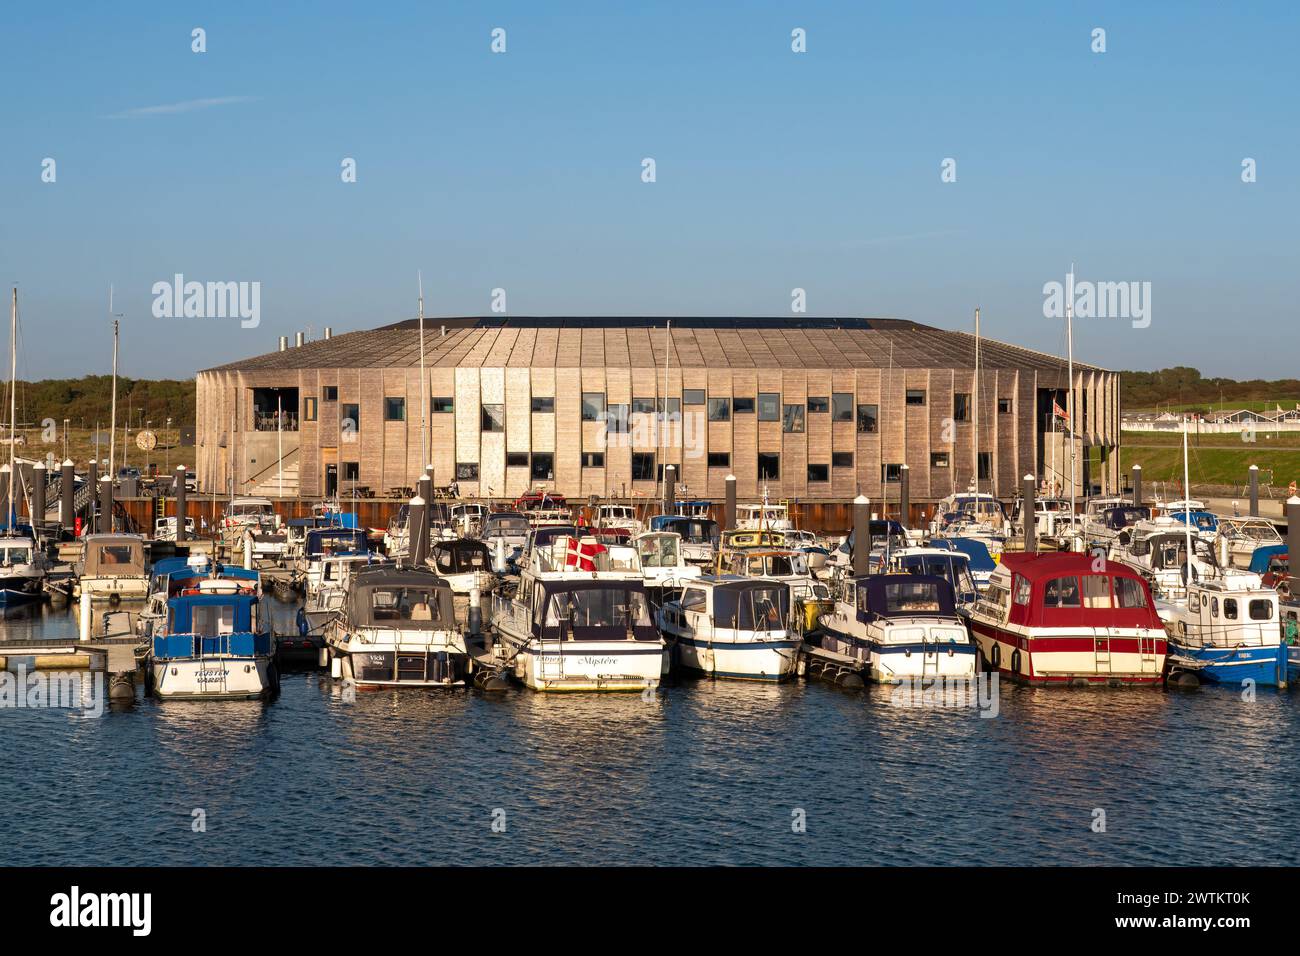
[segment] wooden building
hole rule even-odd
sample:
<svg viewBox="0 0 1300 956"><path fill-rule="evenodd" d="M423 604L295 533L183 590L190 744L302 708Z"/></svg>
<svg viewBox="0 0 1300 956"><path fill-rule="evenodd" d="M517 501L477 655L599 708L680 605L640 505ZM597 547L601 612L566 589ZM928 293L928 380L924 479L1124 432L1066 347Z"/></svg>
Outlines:
<svg viewBox="0 0 1300 956"><path fill-rule="evenodd" d="M1066 493L1070 463L1064 426L1052 407L1073 408L1080 491L1117 489L1120 412L1118 374L1076 362L1073 403L1067 403L1064 359L983 338L977 389L974 336L894 319L542 318L425 319L424 391L416 320L309 342L197 374L197 474L205 491L316 496L366 489L380 496L413 485L429 461L439 487L456 481L460 494L504 498L542 487L575 497L651 497L665 463L673 463L684 495L719 499L727 474L737 476L739 495L825 500L894 495L900 466L908 465L913 500L932 500L968 488L978 466L981 488L1012 498L1024 473L1046 476L1054 465Z"/></svg>

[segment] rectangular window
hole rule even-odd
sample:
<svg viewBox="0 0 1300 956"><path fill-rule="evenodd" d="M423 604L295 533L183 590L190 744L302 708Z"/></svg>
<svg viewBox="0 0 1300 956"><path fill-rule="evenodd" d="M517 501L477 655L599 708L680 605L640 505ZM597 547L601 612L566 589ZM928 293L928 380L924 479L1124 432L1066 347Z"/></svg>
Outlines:
<svg viewBox="0 0 1300 956"><path fill-rule="evenodd" d="M554 479L554 453L534 453L531 458L530 479L538 481L548 481Z"/></svg>
<svg viewBox="0 0 1300 956"><path fill-rule="evenodd" d="M642 453L634 452L631 457L632 481L654 481L656 477L655 455L651 453Z"/></svg>
<svg viewBox="0 0 1300 956"><path fill-rule="evenodd" d="M781 409L780 393L758 393L758 421L779 422Z"/></svg>
<svg viewBox="0 0 1300 956"><path fill-rule="evenodd" d="M623 434L629 432L629 419L630 409L628 404L609 404L606 413L606 429L609 434Z"/></svg>
<svg viewBox="0 0 1300 956"><path fill-rule="evenodd" d="M809 463L807 467L807 479L809 483L820 482L825 482L829 481L829 466L826 464L819 464Z"/></svg>
<svg viewBox="0 0 1300 956"><path fill-rule="evenodd" d="M584 452L582 455L582 467L587 468L603 468L605 464L605 454L602 452Z"/></svg>
<svg viewBox="0 0 1300 956"><path fill-rule="evenodd" d="M881 467L882 469L882 481L889 483L896 483L900 481L901 477L901 463L883 463Z"/></svg>
<svg viewBox="0 0 1300 956"><path fill-rule="evenodd" d="M1103 575L1089 575L1083 577L1083 592L1084 606L1088 608L1107 609L1113 608L1110 590L1110 578Z"/></svg>
<svg viewBox="0 0 1300 956"><path fill-rule="evenodd" d="M752 397L734 397L732 400L734 414L753 414L755 411L755 399Z"/></svg>
<svg viewBox="0 0 1300 956"><path fill-rule="evenodd" d="M581 413L581 420L585 422L594 422L602 419L605 411L605 393L587 393L583 392L582 396Z"/></svg>
<svg viewBox="0 0 1300 956"><path fill-rule="evenodd" d="M652 414L656 409L656 402L654 398L636 398L634 397L631 404L631 410L633 414Z"/></svg>
<svg viewBox="0 0 1300 956"><path fill-rule="evenodd" d="M926 403L926 394L924 389L907 389L905 393L905 401L907 406L924 406Z"/></svg>
<svg viewBox="0 0 1300 956"><path fill-rule="evenodd" d="M341 426L344 432L358 432L360 423L359 420L359 404L341 404Z"/></svg>
<svg viewBox="0 0 1300 956"><path fill-rule="evenodd" d="M1271 600L1264 599L1250 600L1248 607L1249 618L1253 621L1264 621L1271 620L1273 616L1273 608Z"/></svg>
<svg viewBox="0 0 1300 956"><path fill-rule="evenodd" d="M397 397L385 397L384 402L384 413L385 421L405 421L405 398Z"/></svg>
<svg viewBox="0 0 1300 956"><path fill-rule="evenodd" d="M667 414L670 419L679 418L681 413L681 400L678 398L669 398L666 403L667 407ZM658 414L662 417L665 413L665 401L662 397L656 400L656 409Z"/></svg>
<svg viewBox="0 0 1300 956"><path fill-rule="evenodd" d="M785 404L783 408L783 433L801 433L805 431L805 407L801 404Z"/></svg>
<svg viewBox="0 0 1300 956"><path fill-rule="evenodd" d="M457 463L455 470L456 481L462 480L477 481L479 477L479 465L476 463Z"/></svg>
<svg viewBox="0 0 1300 956"><path fill-rule="evenodd" d="M317 421L318 413L317 399L314 397L308 397L304 399L303 412L303 422L313 422Z"/></svg>
<svg viewBox="0 0 1300 956"><path fill-rule="evenodd" d="M506 463L507 467L523 467L525 468L529 466L529 453L507 453L506 458Z"/></svg>
<svg viewBox="0 0 1300 956"><path fill-rule="evenodd" d="M504 432L505 428L504 405L500 404L483 404L481 408L481 432Z"/></svg>
<svg viewBox="0 0 1300 956"><path fill-rule="evenodd" d="M1114 591L1118 607L1122 609L1143 608L1148 607L1142 583L1133 578L1115 577L1113 581Z"/></svg>
<svg viewBox="0 0 1300 956"><path fill-rule="evenodd" d="M832 422L852 422L854 418L854 396L850 393L833 393L832 398Z"/></svg>
<svg viewBox="0 0 1300 956"><path fill-rule="evenodd" d="M780 479L780 456L776 453L765 453L759 452L757 458L758 480L763 481L775 481Z"/></svg>
<svg viewBox="0 0 1300 956"><path fill-rule="evenodd" d="M1223 604L1224 617L1229 620L1236 620L1238 617L1238 607L1237 600L1232 598L1225 598ZM1117 579L1117 582L1122 579Z"/></svg>
<svg viewBox="0 0 1300 956"><path fill-rule="evenodd" d="M454 399L451 397L432 397L430 406L433 413L451 413L454 409Z"/></svg>
<svg viewBox="0 0 1300 956"><path fill-rule="evenodd" d="M988 480L991 478L992 466L992 452L980 452L978 455L978 478L981 480Z"/></svg>
<svg viewBox="0 0 1300 956"><path fill-rule="evenodd" d="M1012 399L1008 398L1000 398L998 401L998 412L1001 414L1011 414L1013 410L1013 406Z"/></svg>
<svg viewBox="0 0 1300 956"><path fill-rule="evenodd" d="M1044 606L1048 608L1070 607L1075 608L1080 607L1080 590L1077 577L1072 576L1053 579L1047 582L1044 591Z"/></svg>
<svg viewBox="0 0 1300 956"><path fill-rule="evenodd" d="M950 467L950 457L948 452L933 452L930 457L931 467L945 469Z"/></svg>
<svg viewBox="0 0 1300 956"><path fill-rule="evenodd" d="M730 468L731 456L729 452L710 452L708 455L708 467L715 468Z"/></svg>
<svg viewBox="0 0 1300 956"><path fill-rule="evenodd" d="M554 413L554 405L555 401L554 397L548 396L534 396L531 400L531 409L532 413L549 414Z"/></svg>
<svg viewBox="0 0 1300 956"><path fill-rule="evenodd" d="M726 422L731 420L731 400L728 398L708 398L708 420L711 422Z"/></svg>
<svg viewBox="0 0 1300 956"><path fill-rule="evenodd" d="M966 422L971 420L971 393L954 393L954 419L959 422Z"/></svg>
<svg viewBox="0 0 1300 956"><path fill-rule="evenodd" d="M828 397L813 397L809 396L807 400L807 409L808 413L828 413L830 409L830 403Z"/></svg>
<svg viewBox="0 0 1300 956"><path fill-rule="evenodd" d="M854 465L854 456L852 452L833 452L832 457L831 464L833 468L852 468Z"/></svg>
<svg viewBox="0 0 1300 956"><path fill-rule="evenodd" d="M330 402L337 401L338 397L338 387L327 385L322 387L322 396L324 401Z"/></svg>
<svg viewBox="0 0 1300 956"><path fill-rule="evenodd" d="M701 389L683 389L682 402L685 405L701 405L705 403L705 390Z"/></svg>
<svg viewBox="0 0 1300 956"><path fill-rule="evenodd" d="M359 462L342 462L343 481L359 481Z"/></svg>
<svg viewBox="0 0 1300 956"><path fill-rule="evenodd" d="M874 433L878 431L878 406L874 404L858 404L857 409L857 433Z"/></svg>

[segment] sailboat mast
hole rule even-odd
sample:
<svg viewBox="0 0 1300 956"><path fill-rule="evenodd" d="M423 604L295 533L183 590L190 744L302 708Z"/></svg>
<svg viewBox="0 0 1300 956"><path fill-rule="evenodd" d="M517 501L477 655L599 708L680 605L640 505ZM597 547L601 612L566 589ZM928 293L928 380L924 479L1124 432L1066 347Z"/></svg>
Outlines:
<svg viewBox="0 0 1300 956"><path fill-rule="evenodd" d="M659 451L657 467L659 473L666 479L664 456L665 443L664 438L668 416L668 392L671 328L671 320L666 320L665 350L665 360L663 387L662 411L659 417L658 444ZM656 480L657 495L662 499L663 495L663 490L660 486L659 478L657 473Z"/></svg>
<svg viewBox="0 0 1300 956"><path fill-rule="evenodd" d="M6 529L12 531L16 509L14 494L16 424L16 340L17 318L17 290L15 285L12 295L11 316L11 364L10 387L10 419L9 442L10 451L9 462L9 484L7 496L7 513L5 517Z"/></svg>
<svg viewBox="0 0 1300 956"><path fill-rule="evenodd" d="M110 449L108 474L112 479L115 466L116 428L117 383L118 365L118 347L119 325L116 317L113 322L113 350L112 373L111 415L110 428ZM112 289L110 289L110 314L112 309Z"/></svg>
<svg viewBox="0 0 1300 956"><path fill-rule="evenodd" d="M1076 483L1076 453L1074 440L1075 428L1073 384L1073 348L1072 329L1074 272L1072 263L1068 277L1066 303L1067 333L1067 439L1070 444L1070 466L1071 514L1075 515L1077 490Z"/></svg>
<svg viewBox="0 0 1300 956"><path fill-rule="evenodd" d="M1187 574L1187 585L1190 586L1192 574L1192 532L1190 510L1190 490L1188 457L1187 418L1184 416L1183 429L1184 502L1185 539ZM1190 590L1188 596L1190 600Z"/></svg>
<svg viewBox="0 0 1300 956"><path fill-rule="evenodd" d="M973 426L973 475L974 487L977 497L980 489L979 482L979 401L980 341L980 310L977 306L975 313L975 351L972 404ZM979 506L977 499L976 504L976 513L978 514Z"/></svg>
<svg viewBox="0 0 1300 956"><path fill-rule="evenodd" d="M422 274L417 271L418 293L420 367L421 413L420 421L421 437L421 457L420 461L421 473L429 461L429 451L427 437L427 426L429 406L430 402L426 374Z"/></svg>

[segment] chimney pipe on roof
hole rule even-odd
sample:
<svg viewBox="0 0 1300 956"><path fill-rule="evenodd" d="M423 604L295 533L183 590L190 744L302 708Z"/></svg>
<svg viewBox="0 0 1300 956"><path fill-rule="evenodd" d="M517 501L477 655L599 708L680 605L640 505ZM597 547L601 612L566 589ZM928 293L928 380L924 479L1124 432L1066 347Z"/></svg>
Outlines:
<svg viewBox="0 0 1300 956"><path fill-rule="evenodd" d="M323 338L327 340L332 338L332 327L325 327L324 329Z"/></svg>
<svg viewBox="0 0 1300 956"><path fill-rule="evenodd" d="M305 332L300 331L295 334L295 347L300 347L304 345L305 339Z"/></svg>
<svg viewBox="0 0 1300 956"><path fill-rule="evenodd" d="M287 336L279 336L279 351L283 352L287 350L288 346L288 340Z"/></svg>

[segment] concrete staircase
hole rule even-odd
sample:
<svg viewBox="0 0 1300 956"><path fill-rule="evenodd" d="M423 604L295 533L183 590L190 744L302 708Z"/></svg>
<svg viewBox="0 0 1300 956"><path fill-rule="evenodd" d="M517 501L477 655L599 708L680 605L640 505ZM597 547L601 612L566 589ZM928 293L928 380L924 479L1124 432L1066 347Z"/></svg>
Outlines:
<svg viewBox="0 0 1300 956"><path fill-rule="evenodd" d="M252 496L273 498L282 496L287 497L298 497L300 485L299 474L299 464L298 460L289 461L290 456L286 454L286 461L283 467L283 476L282 483L279 469L272 469L256 484L247 493Z"/></svg>

